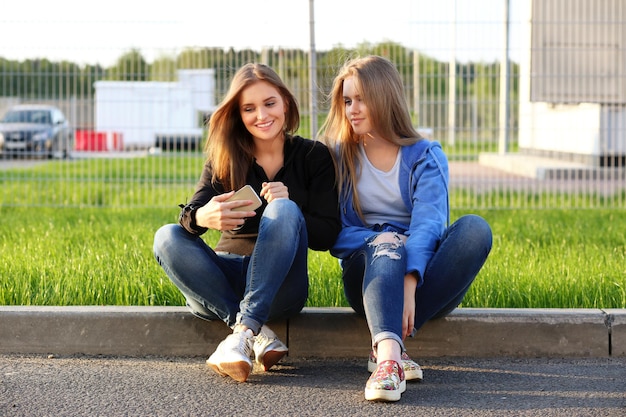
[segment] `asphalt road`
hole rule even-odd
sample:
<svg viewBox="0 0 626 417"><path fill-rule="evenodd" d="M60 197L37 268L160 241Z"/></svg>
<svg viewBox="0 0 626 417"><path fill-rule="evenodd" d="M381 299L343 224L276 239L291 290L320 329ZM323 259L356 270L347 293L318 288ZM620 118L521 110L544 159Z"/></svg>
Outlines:
<svg viewBox="0 0 626 417"><path fill-rule="evenodd" d="M423 383L410 383L398 403L372 403L363 399L364 384L369 375L363 359L344 360L287 358L278 368L266 373L256 370L244 384L217 375L207 368L203 358L134 358L14 356L0 355L0 416L321 416L385 416L389 415L442 416L626 416L626 358L520 359L437 358L420 360L426 377Z"/></svg>

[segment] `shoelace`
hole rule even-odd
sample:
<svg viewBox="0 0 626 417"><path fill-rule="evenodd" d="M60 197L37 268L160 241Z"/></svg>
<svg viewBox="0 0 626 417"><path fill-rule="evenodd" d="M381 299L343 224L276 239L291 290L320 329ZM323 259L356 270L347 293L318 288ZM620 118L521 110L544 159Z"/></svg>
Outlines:
<svg viewBox="0 0 626 417"><path fill-rule="evenodd" d="M255 337L255 341L257 340L260 342L258 343L263 343L267 341L270 341L270 338L262 332L261 332L256 336Z"/></svg>
<svg viewBox="0 0 626 417"><path fill-rule="evenodd" d="M245 356L250 356L251 354L252 347L252 343L249 342L254 339L252 337L248 337L245 335L239 339L240 346L238 347L247 355Z"/></svg>

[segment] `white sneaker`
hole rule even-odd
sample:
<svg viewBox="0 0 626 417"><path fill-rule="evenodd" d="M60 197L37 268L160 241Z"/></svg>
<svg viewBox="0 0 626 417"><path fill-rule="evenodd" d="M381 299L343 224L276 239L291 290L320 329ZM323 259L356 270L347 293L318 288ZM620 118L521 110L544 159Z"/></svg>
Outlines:
<svg viewBox="0 0 626 417"><path fill-rule="evenodd" d="M239 382L245 382L250 374L252 368L251 351L254 338L252 330L248 329L244 331L231 334L224 339L218 346L216 350L207 360L207 365L222 376L229 376Z"/></svg>
<svg viewBox="0 0 626 417"><path fill-rule="evenodd" d="M273 331L267 326L263 325L259 333L255 338L253 348L255 355L255 359L258 364L262 365L265 371L267 371L288 353L288 348L281 342Z"/></svg>

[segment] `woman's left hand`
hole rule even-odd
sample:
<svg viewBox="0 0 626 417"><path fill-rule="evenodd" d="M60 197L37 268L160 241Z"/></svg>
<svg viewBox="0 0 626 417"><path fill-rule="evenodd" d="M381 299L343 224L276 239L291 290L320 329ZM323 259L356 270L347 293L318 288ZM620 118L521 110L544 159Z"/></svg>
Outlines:
<svg viewBox="0 0 626 417"><path fill-rule="evenodd" d="M288 189L282 182L264 182L261 189L260 196L264 198L268 203L272 202L274 200L282 198L289 198L289 194Z"/></svg>
<svg viewBox="0 0 626 417"><path fill-rule="evenodd" d="M403 341L407 337L412 335L414 330L416 306L415 301L415 293L417 285L417 278L412 274L410 273L405 275L404 284L404 305L402 325L402 337Z"/></svg>

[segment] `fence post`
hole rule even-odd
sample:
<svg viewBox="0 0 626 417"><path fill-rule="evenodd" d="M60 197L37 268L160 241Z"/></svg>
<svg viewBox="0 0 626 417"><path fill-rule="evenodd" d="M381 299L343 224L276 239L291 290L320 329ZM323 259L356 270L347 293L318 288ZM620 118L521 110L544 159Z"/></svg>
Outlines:
<svg viewBox="0 0 626 417"><path fill-rule="evenodd" d="M311 138L315 138L317 134L317 91L316 87L317 83L316 71L317 67L316 57L315 34L314 5L314 0L309 0L310 39L310 46L309 57L310 69L309 73L310 93L310 134Z"/></svg>
<svg viewBox="0 0 626 417"><path fill-rule="evenodd" d="M509 23L510 19L509 10L509 0L504 0L505 7L504 26L504 45L500 67L499 116L499 144L498 148L499 154L505 154L508 150L509 122L510 107L509 98L509 85L510 79L509 74L510 70L509 57Z"/></svg>

